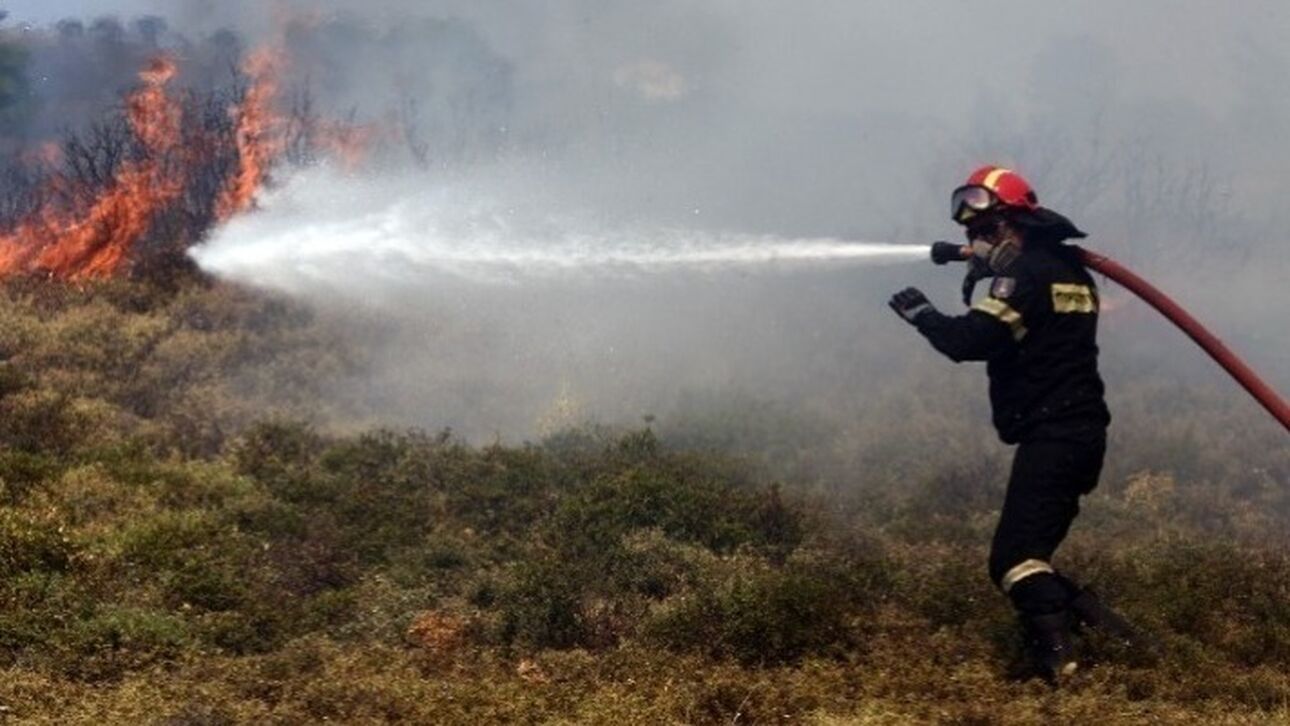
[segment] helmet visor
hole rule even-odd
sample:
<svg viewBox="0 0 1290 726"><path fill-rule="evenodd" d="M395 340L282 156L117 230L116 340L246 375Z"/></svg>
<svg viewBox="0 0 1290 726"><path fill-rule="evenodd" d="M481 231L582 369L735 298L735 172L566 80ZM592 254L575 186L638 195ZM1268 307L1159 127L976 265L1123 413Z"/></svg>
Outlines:
<svg viewBox="0 0 1290 726"><path fill-rule="evenodd" d="M951 219L963 225L974 216L990 210L998 205L999 201L997 196L987 188L977 185L969 185L958 188L953 192L951 200Z"/></svg>

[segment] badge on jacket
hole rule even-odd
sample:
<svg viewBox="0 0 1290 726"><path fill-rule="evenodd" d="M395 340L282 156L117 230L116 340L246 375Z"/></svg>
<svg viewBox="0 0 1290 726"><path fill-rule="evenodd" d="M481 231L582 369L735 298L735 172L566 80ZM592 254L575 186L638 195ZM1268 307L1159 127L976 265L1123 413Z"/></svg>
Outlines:
<svg viewBox="0 0 1290 726"><path fill-rule="evenodd" d="M990 289L990 296L1000 299L1008 299L1015 290L1016 284L1016 279L1012 277L996 277L993 282Z"/></svg>

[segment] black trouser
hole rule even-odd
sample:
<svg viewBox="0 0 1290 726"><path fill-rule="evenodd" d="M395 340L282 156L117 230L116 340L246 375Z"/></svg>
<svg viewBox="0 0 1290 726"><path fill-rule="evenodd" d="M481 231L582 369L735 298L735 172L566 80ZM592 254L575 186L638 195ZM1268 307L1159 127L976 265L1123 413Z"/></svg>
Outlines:
<svg viewBox="0 0 1290 726"><path fill-rule="evenodd" d="M990 576L997 586L1006 587L1008 594L1021 615L1039 615L1061 611L1078 590L1074 583L1052 570L1048 563L1079 511L1079 497L1092 491L1098 483L1105 453L1105 434L1101 433L1075 440L1041 438L1021 443L1016 450L1002 513L993 540L989 563ZM1005 582L1005 577L1019 575L1021 579Z"/></svg>

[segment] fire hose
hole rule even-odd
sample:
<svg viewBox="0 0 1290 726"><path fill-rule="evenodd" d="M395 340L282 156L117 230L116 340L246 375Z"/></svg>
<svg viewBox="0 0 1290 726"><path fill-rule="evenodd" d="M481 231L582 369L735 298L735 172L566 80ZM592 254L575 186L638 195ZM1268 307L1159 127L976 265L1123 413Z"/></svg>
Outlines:
<svg viewBox="0 0 1290 726"><path fill-rule="evenodd" d="M1101 254L1077 247L1084 265L1110 278L1133 293L1172 322L1193 340L1290 432L1290 405L1248 365L1190 314L1163 292L1119 263ZM938 264L966 260L971 254L971 248L946 242L937 242L932 247L932 260Z"/></svg>

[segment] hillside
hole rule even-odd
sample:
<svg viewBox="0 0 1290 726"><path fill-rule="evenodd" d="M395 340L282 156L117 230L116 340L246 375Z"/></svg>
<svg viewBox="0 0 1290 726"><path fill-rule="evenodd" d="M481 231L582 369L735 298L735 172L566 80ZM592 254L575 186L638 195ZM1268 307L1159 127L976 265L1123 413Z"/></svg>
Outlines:
<svg viewBox="0 0 1290 726"><path fill-rule="evenodd" d="M874 422L831 436L829 447L847 450L853 481L799 480L812 436L822 435L774 406L697 410L634 430L579 426L531 444L473 446L447 433L353 429L357 418L320 392L363 369L353 343L305 309L227 287L192 281L169 291L127 281L75 287L14 280L0 301L0 670L0 703L5 723L147 722L177 725L304 722L823 723L1249 722L1290 718L1290 558L1285 553L1287 453L1272 429L1221 436L1237 414L1198 391L1185 419L1152 429L1134 424L1162 395L1144 378L1120 396L1121 422L1112 466L1059 557L1161 641L1158 659L1120 651L1096 638L1083 641L1089 668L1060 693L1022 677L1011 614L984 576L984 554L1001 492L1003 451L911 461L891 444L929 422L872 410L888 431L878 438ZM733 418L749 445L716 444ZM1169 470L1133 469L1161 459L1175 463ZM772 467L756 451L779 451Z"/></svg>

